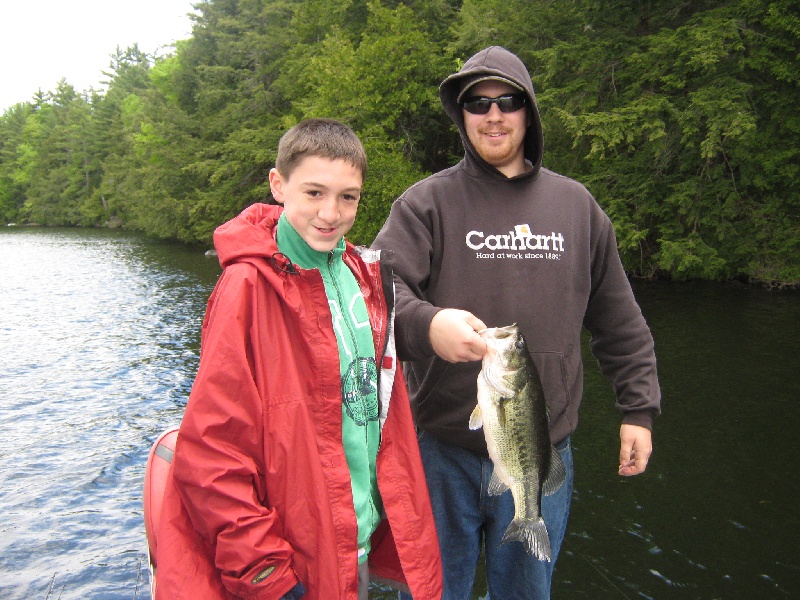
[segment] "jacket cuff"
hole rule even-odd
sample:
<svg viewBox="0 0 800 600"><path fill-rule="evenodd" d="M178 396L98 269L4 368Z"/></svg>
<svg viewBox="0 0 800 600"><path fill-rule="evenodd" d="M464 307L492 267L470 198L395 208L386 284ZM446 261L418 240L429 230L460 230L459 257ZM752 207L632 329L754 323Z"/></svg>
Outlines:
<svg viewBox="0 0 800 600"><path fill-rule="evenodd" d="M655 418L657 413L653 411L644 410L646 411L635 411L627 413L623 416L622 424L626 424L640 426L648 429L652 431Z"/></svg>
<svg viewBox="0 0 800 600"><path fill-rule="evenodd" d="M442 309L422 300L418 300L405 311L397 313L395 317L395 336L398 358L402 361L418 360L428 358L435 355L430 338L430 327L433 317Z"/></svg>
<svg viewBox="0 0 800 600"><path fill-rule="evenodd" d="M433 317L442 309L425 302L420 302L411 315L413 320L414 326L410 328L406 328L408 347L413 349L412 354L416 356L428 357L436 355L430 338L430 328Z"/></svg>

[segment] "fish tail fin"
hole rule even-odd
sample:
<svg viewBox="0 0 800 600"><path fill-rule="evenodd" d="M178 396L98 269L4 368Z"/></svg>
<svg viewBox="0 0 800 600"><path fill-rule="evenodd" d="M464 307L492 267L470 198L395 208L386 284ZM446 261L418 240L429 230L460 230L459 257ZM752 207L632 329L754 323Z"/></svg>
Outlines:
<svg viewBox="0 0 800 600"><path fill-rule="evenodd" d="M566 477L566 470L560 455L558 451L555 447L551 446L551 456L548 471L542 486L542 495L547 496L554 494L562 485Z"/></svg>
<svg viewBox="0 0 800 600"><path fill-rule="evenodd" d="M514 519L507 529L501 542L501 544L511 541L519 541L523 543L528 553L536 557L541 560L551 561L551 551L550 542L546 526L543 519L540 517L536 519Z"/></svg>

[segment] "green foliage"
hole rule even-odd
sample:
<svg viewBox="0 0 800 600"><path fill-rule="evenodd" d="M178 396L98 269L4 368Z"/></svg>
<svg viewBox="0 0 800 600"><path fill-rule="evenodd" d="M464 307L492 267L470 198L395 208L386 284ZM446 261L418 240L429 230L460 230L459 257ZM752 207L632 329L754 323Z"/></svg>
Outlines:
<svg viewBox="0 0 800 600"><path fill-rule="evenodd" d="M10 108L0 119L0 217L8 223L17 221L20 209L25 201L25 192L30 182L31 173L27 167L33 164L33 157L28 155L34 153L34 148L26 137L26 133L30 134L26 129L33 113L33 107L29 104L20 103Z"/></svg>
<svg viewBox="0 0 800 600"><path fill-rule="evenodd" d="M792 54L798 56L798 36L785 17L779 43L767 43L766 26L774 27L775 3L751 2L729 3L718 2L688 14L685 6L670 14L670 7L659 15L642 13L638 20L620 20L603 32L587 17L586 35L578 41L567 40L535 54L544 66L538 84L547 90L540 95L546 132L556 131L555 150L548 155L557 169L586 183L615 221L625 266L642 277L663 274L679 278L696 277L715 279L735 277L798 285L797 220L798 189L791 179L798 165L797 118L777 103L797 94L797 80L784 68ZM767 203L773 224L768 235L763 205ZM774 69L789 80L764 75ZM580 75L564 77L563 66L568 68ZM654 21L662 24L656 31L648 31ZM786 262L774 260L780 253Z"/></svg>
<svg viewBox="0 0 800 600"><path fill-rule="evenodd" d="M800 116L795 109L800 85L800 19L796 0L714 0L629 3L621 0L406 0L206 0L197 5L192 38L178 42L172 55L155 59L132 47L112 53L104 92L77 93L65 80L53 91L7 109L0 117L0 216L7 222L36 222L48 225L120 225L158 237L208 245L214 228L250 204L269 199L268 175L281 133L302 118L321 116L343 119L359 134L368 152L369 167L359 214L349 238L368 245L383 223L392 201L413 182L458 160L462 150L457 134L438 103L438 83L475 51L495 43L515 51L529 67L536 88L545 135L545 166L585 183L613 220L625 267L636 276L719 279L738 278L774 285L800 285Z"/></svg>
<svg viewBox="0 0 800 600"><path fill-rule="evenodd" d="M388 142L377 137L371 137L364 140L365 149L369 158L368 172L360 202L356 221L348 236L354 244L369 245L375 237L385 221L392 203L398 194L398 190L405 189L428 174L420 170L418 166L407 158L402 151L401 142Z"/></svg>
<svg viewBox="0 0 800 600"><path fill-rule="evenodd" d="M444 121L430 116L440 114L437 84L448 73L443 61L435 58L436 47L429 35L417 22L410 8L401 4L392 9L370 1L368 19L358 42L354 43L343 30L334 29L318 45L318 50L309 58L305 57L303 68L295 72L295 81L282 80L281 85L305 92L293 100L293 119L286 122L287 127L302 118L319 117L334 117L346 122L359 134L367 149L370 162L364 195L357 224L350 237L358 243L369 244L387 216L391 203L401 191L426 174L420 167L425 164L425 156L442 136L430 135L438 129L444 131Z"/></svg>

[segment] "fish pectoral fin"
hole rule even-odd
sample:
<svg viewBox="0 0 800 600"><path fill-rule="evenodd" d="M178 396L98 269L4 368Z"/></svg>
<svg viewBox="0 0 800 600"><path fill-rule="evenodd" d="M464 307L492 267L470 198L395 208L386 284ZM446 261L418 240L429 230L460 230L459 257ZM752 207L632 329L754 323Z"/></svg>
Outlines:
<svg viewBox="0 0 800 600"><path fill-rule="evenodd" d="M475 430L479 429L483 427L483 422L482 413L480 409L480 405L476 405L470 416L469 423L469 430Z"/></svg>
<svg viewBox="0 0 800 600"><path fill-rule="evenodd" d="M490 496L498 496L510 489L508 485L503 482L499 477L496 468L492 474L488 487L487 491Z"/></svg>
<svg viewBox="0 0 800 600"><path fill-rule="evenodd" d="M506 412L506 408L507 398L500 398L497 409L497 417L500 428L505 428L507 424Z"/></svg>
<svg viewBox="0 0 800 600"><path fill-rule="evenodd" d="M551 454L548 472L542 487L542 494L546 496L554 494L562 485L566 477L566 470L560 455L558 451L555 447L551 446Z"/></svg>

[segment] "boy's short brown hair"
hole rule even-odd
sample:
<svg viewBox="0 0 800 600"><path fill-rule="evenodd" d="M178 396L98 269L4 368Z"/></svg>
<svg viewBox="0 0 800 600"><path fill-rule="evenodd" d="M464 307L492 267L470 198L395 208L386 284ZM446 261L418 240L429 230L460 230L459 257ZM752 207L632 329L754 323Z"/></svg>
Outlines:
<svg viewBox="0 0 800 600"><path fill-rule="evenodd" d="M279 141L276 163L276 168L283 177L288 179L293 171L306 156L315 156L332 160L343 160L351 164L361 172L362 178L366 175L367 157L361 141L352 129L343 123L334 119L312 118L300 122L288 130Z"/></svg>

